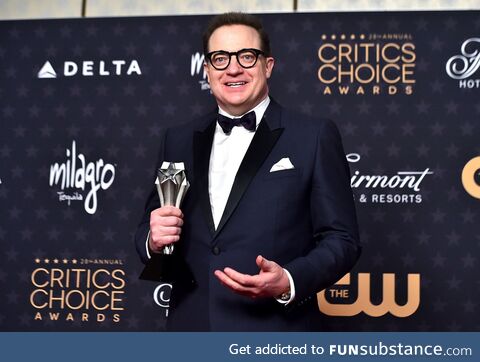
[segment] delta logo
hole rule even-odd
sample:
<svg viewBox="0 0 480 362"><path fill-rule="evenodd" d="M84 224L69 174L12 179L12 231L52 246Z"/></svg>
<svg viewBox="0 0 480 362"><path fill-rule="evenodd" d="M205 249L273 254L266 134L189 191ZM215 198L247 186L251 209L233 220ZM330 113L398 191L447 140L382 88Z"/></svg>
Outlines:
<svg viewBox="0 0 480 362"><path fill-rule="evenodd" d="M62 76L66 77L81 76L85 77L102 76L102 77L109 76L141 76L142 72L138 61L134 59L135 60L118 60L106 61L102 60L98 61L89 60L77 62L73 61L64 61L63 66L55 68L48 59L37 73L37 78L42 79L53 79Z"/></svg>

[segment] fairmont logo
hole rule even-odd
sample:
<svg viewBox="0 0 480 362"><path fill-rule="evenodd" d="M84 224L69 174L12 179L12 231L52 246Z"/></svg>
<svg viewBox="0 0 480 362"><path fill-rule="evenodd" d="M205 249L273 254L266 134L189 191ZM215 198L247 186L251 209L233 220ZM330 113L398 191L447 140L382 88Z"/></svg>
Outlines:
<svg viewBox="0 0 480 362"><path fill-rule="evenodd" d="M421 185L424 181L427 175L433 175L434 173L429 167L422 170L398 171L394 175L364 174L358 169L354 171L351 177L351 186L354 191L356 199L361 203L420 203L422 202ZM346 157L352 168L358 166L354 165L361 160L361 155L354 153L349 153Z"/></svg>
<svg viewBox="0 0 480 362"><path fill-rule="evenodd" d="M465 88L469 89L476 88L480 88L480 79L471 79L480 67L480 38L471 38L469 39L465 40L461 46L461 54L450 57L446 64L446 74L453 79L458 80L459 84L459 88Z"/></svg>
<svg viewBox="0 0 480 362"><path fill-rule="evenodd" d="M106 163L101 159L94 162L86 162L85 156L80 153L77 156L76 143L73 139L71 150L66 149L66 153L67 161L63 163L56 163L50 166L49 186L60 186L60 191L56 192L59 196L59 201L67 201L68 205L73 201L80 201L84 200L84 207L86 212L93 215L97 209L97 193L99 189L106 190L112 185L115 178L115 168L112 164ZM87 191L86 196L82 195ZM68 194L65 190L69 190Z"/></svg>
<svg viewBox="0 0 480 362"><path fill-rule="evenodd" d="M97 75L102 76L142 75L140 66L137 60L125 61L127 60L97 61L88 60L88 61L77 62L71 61L65 61L61 69L62 73L61 74L66 77L71 77L77 75L88 77ZM50 79L58 77L60 69L55 70L51 62L50 61L46 61L37 74L37 78L42 79Z"/></svg>

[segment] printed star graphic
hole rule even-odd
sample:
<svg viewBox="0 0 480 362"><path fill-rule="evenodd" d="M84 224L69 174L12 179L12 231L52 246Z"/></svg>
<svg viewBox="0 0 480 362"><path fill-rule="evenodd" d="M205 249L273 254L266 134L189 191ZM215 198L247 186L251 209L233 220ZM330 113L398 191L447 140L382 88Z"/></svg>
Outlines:
<svg viewBox="0 0 480 362"><path fill-rule="evenodd" d="M452 186L448 192L448 200L450 201L454 200L456 201L458 200L459 192L457 188Z"/></svg>
<svg viewBox="0 0 480 362"><path fill-rule="evenodd" d="M467 121L461 127L462 133L464 136L468 136L473 135L473 132L476 126Z"/></svg>
<svg viewBox="0 0 480 362"><path fill-rule="evenodd" d="M285 28L286 24L285 22L280 19L274 23L274 31L278 33L279 32L283 32Z"/></svg>
<svg viewBox="0 0 480 362"><path fill-rule="evenodd" d="M88 26L86 30L87 30L87 35L93 37L95 37L97 35L98 29L95 25L90 25L92 26Z"/></svg>
<svg viewBox="0 0 480 362"><path fill-rule="evenodd" d="M445 308L447 305L447 303L439 299L437 299L433 304L433 309L435 312L444 313L445 309Z"/></svg>
<svg viewBox="0 0 480 362"><path fill-rule="evenodd" d="M21 236L22 240L31 240L33 233L31 230L24 228L21 232Z"/></svg>
<svg viewBox="0 0 480 362"><path fill-rule="evenodd" d="M347 122L343 128L345 134L348 135L354 135L358 127L357 125L352 122Z"/></svg>
<svg viewBox="0 0 480 362"><path fill-rule="evenodd" d="M79 228L75 233L75 237L77 241L85 241L87 238L88 234L86 230L82 228Z"/></svg>
<svg viewBox="0 0 480 362"><path fill-rule="evenodd" d="M469 299L463 303L464 311L467 313L474 313L478 304L473 302Z"/></svg>
<svg viewBox="0 0 480 362"><path fill-rule="evenodd" d="M423 31L427 30L428 24L428 22L423 18L421 18L416 22L416 26L417 30L422 31Z"/></svg>
<svg viewBox="0 0 480 362"><path fill-rule="evenodd" d="M310 19L306 19L302 24L302 30L305 31L312 31L313 29L313 23Z"/></svg>
<svg viewBox="0 0 480 362"><path fill-rule="evenodd" d="M437 208L433 214L432 212L432 218L435 223L442 222L443 222L446 216L447 216L446 213Z"/></svg>
<svg viewBox="0 0 480 362"><path fill-rule="evenodd" d="M476 262L476 258L474 257L469 253L467 253L467 255L462 258L463 267L466 268L474 267L474 266Z"/></svg>
<svg viewBox="0 0 480 362"><path fill-rule="evenodd" d="M436 93L443 93L443 89L445 84L437 79L436 78L434 82L432 82L432 87L431 87L433 92Z"/></svg>
<svg viewBox="0 0 480 362"><path fill-rule="evenodd" d="M451 231L448 235L446 235L448 241L448 245L454 245L454 246L458 245L458 244L460 237L455 231Z"/></svg>
<svg viewBox="0 0 480 362"><path fill-rule="evenodd" d="M163 86L162 86L158 83L154 83L151 87L150 85L151 95L162 95L163 91Z"/></svg>
<svg viewBox="0 0 480 362"><path fill-rule="evenodd" d="M134 95L136 91L136 87L134 86L130 83L129 83L123 87L123 91L124 95L128 96L132 96Z"/></svg>
<svg viewBox="0 0 480 362"><path fill-rule="evenodd" d="M444 45L444 42L442 41L437 37L436 37L432 40L431 45L432 50L437 51L441 51Z"/></svg>
<svg viewBox="0 0 480 362"><path fill-rule="evenodd" d="M401 126L404 135L412 135L415 128L410 122L407 122L403 124L402 127Z"/></svg>
<svg viewBox="0 0 480 362"><path fill-rule="evenodd" d="M458 110L458 104L456 102L450 101L445 105L446 111L447 109L447 114L457 114Z"/></svg>
<svg viewBox="0 0 480 362"><path fill-rule="evenodd" d="M398 157L399 155L400 149L395 143L391 143L389 147L387 148L387 152L388 156L393 157Z"/></svg>
<svg viewBox="0 0 480 362"><path fill-rule="evenodd" d="M329 113L333 115L334 114L339 114L342 108L340 104L337 100L334 100L329 106Z"/></svg>
<svg viewBox="0 0 480 362"><path fill-rule="evenodd" d="M399 114L400 106L398 103L392 100L391 102L386 105L387 109L389 114L393 114L397 115Z"/></svg>
<svg viewBox="0 0 480 362"><path fill-rule="evenodd" d="M123 26L121 26L118 22L118 25L117 23L113 29L113 34L117 36L121 36L123 35L125 30Z"/></svg>
<svg viewBox="0 0 480 362"><path fill-rule="evenodd" d="M456 290L460 288L460 283L461 285L462 281L458 279L455 275L452 275L450 279L447 280L447 284L449 288L450 289L454 289Z"/></svg>
<svg viewBox="0 0 480 362"><path fill-rule="evenodd" d="M403 266L406 267L412 267L414 265L415 259L411 254L407 253L402 258Z"/></svg>
<svg viewBox="0 0 480 362"><path fill-rule="evenodd" d="M475 218L476 214L474 213L469 209L466 210L466 211L461 214L463 221L463 223L473 223Z"/></svg>
<svg viewBox="0 0 480 362"><path fill-rule="evenodd" d="M437 252L435 256L432 258L433 262L433 265L436 267L442 267L443 269L445 262L446 258L438 252Z"/></svg>

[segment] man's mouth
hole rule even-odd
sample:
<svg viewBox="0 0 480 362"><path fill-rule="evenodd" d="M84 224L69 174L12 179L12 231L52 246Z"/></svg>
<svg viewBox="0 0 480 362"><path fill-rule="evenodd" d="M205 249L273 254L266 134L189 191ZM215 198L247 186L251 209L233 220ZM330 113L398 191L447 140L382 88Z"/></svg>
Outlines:
<svg viewBox="0 0 480 362"><path fill-rule="evenodd" d="M246 84L246 82L228 82L227 81L226 86L234 88L242 86Z"/></svg>

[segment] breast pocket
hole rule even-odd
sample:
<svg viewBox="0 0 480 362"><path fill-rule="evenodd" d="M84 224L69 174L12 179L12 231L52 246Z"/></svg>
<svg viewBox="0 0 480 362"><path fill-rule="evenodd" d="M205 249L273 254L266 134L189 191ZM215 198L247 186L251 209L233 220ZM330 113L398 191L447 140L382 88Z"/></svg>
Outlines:
<svg viewBox="0 0 480 362"><path fill-rule="evenodd" d="M267 173L264 177L264 180L276 179L285 178L290 178L301 177L301 169L295 168L293 169L281 170Z"/></svg>

